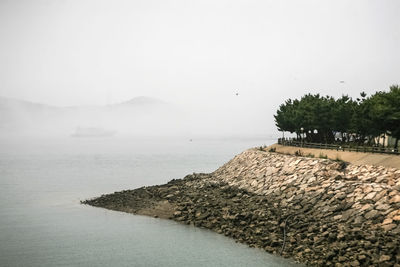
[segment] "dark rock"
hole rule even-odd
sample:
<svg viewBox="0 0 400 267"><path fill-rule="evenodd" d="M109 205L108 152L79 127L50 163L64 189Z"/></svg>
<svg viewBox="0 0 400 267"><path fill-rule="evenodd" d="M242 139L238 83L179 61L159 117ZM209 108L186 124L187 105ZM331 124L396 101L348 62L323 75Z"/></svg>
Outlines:
<svg viewBox="0 0 400 267"><path fill-rule="evenodd" d="M392 256L386 255L381 255L379 259L380 264L381 263L385 262L390 261L391 257Z"/></svg>
<svg viewBox="0 0 400 267"><path fill-rule="evenodd" d="M372 210L368 212L363 216L367 219L373 219L379 216L380 214L379 212L375 210Z"/></svg>
<svg viewBox="0 0 400 267"><path fill-rule="evenodd" d="M351 266L355 267L360 266L360 262L356 260L355 260L351 262L350 261L350 266Z"/></svg>
<svg viewBox="0 0 400 267"><path fill-rule="evenodd" d="M213 174L191 174L182 179L175 179L164 185L144 187L102 196L92 200L82 201L82 203L117 210L139 213L143 210L149 211L165 200L173 209L169 214L171 219L187 224L207 228L253 247L259 247L271 253L279 253L282 247L285 230L285 248L282 255L286 257L292 257L305 264L319 266L390 266L400 261L396 256L400 242L400 224L395 220L383 228L381 224L388 214L400 207L400 203L393 203L388 206L377 204L371 199L363 200L359 203L368 203L367 209L354 208L353 203L346 197L360 187L361 179L355 181L347 179L346 174L329 177L323 173L327 171L322 169L315 174L309 187L300 189L301 183L297 181L279 188L269 195L258 195L244 189L233 186L214 179ZM328 181L333 182L322 191L317 189ZM327 169L330 163L326 161Z"/></svg>

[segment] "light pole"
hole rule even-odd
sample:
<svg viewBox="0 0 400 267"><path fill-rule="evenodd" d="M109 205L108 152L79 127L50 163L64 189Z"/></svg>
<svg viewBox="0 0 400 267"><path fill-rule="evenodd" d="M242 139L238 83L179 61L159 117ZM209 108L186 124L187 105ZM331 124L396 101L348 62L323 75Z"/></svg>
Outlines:
<svg viewBox="0 0 400 267"><path fill-rule="evenodd" d="M301 127L301 146L303 146L304 140L303 141L304 137L303 134L304 130L304 129L305 128Z"/></svg>
<svg viewBox="0 0 400 267"><path fill-rule="evenodd" d="M318 134L318 130L316 129L314 129L314 134L317 135Z"/></svg>

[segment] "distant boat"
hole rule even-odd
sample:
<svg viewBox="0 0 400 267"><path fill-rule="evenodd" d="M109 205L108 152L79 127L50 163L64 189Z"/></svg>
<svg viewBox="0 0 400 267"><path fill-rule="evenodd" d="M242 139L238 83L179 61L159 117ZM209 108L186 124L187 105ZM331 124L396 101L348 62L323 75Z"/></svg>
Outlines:
<svg viewBox="0 0 400 267"><path fill-rule="evenodd" d="M77 127L75 133L74 133L70 136L75 137L110 137L115 135L116 133L116 131L106 130L101 128L91 127Z"/></svg>

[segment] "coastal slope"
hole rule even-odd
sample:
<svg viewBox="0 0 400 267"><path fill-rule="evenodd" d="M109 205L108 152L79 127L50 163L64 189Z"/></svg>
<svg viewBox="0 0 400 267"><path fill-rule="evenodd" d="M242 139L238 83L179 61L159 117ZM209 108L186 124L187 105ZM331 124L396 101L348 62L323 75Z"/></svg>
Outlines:
<svg viewBox="0 0 400 267"><path fill-rule="evenodd" d="M118 192L82 202L90 205L132 213L172 219L183 223L206 228L233 238L238 241L310 265L331 266L393 266L400 263L400 169L379 166L347 164L339 161L302 157L269 152L257 149L249 149L238 155L211 174L191 174L182 179L175 179L164 185L152 186Z"/></svg>
<svg viewBox="0 0 400 267"><path fill-rule="evenodd" d="M347 151L339 151L331 149L319 149L300 147L289 146L285 146L277 144L269 146L268 149L273 149L277 152L285 154L293 154L300 153L304 155L314 155L316 158L320 155L326 156L327 158L335 160L338 159L357 165L369 165L390 167L400 169L400 156L393 154L370 153Z"/></svg>

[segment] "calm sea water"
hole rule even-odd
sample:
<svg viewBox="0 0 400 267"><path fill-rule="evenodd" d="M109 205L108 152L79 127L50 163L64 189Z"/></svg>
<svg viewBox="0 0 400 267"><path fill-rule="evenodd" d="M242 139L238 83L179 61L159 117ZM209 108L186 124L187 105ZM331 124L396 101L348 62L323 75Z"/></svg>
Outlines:
<svg viewBox="0 0 400 267"><path fill-rule="evenodd" d="M132 189L140 186L164 183L173 178L181 178L190 173L197 172L211 172L240 152L247 148L272 143L272 140L254 139L196 139L192 141L177 138L173 139L83 138L67 138L29 139L0 139L0 266L290 266L294 264L257 249L253 249L210 231L180 224L171 221L111 211L78 204L81 200L124 189Z"/></svg>

